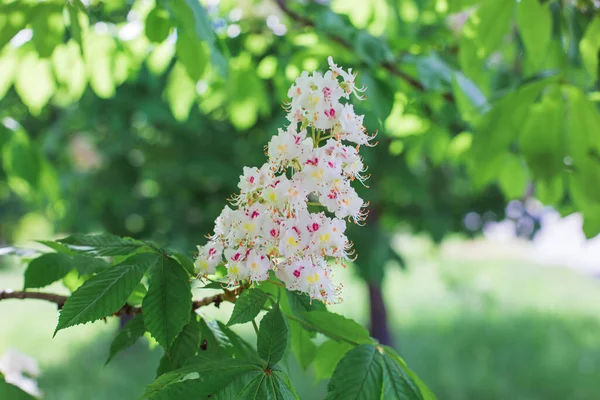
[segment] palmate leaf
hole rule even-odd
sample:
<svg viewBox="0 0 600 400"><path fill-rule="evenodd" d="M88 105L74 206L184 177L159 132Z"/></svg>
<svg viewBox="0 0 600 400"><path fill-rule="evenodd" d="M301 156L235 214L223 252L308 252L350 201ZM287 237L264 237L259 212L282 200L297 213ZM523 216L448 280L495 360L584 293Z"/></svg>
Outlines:
<svg viewBox="0 0 600 400"><path fill-rule="evenodd" d="M106 362L107 365L116 354L128 347L132 346L140 337L142 337L146 330L144 324L142 315L137 315L132 319L122 328L117 336L111 344L109 357Z"/></svg>
<svg viewBox="0 0 600 400"><path fill-rule="evenodd" d="M370 344L364 344L350 350L337 366L329 383L327 400L352 400L356 399L369 400L381 398L383 380L382 369L382 355L374 345Z"/></svg>
<svg viewBox="0 0 600 400"><path fill-rule="evenodd" d="M162 399L177 398L172 396L164 396L167 394L185 390L185 388L177 388L178 385L187 386L193 386L195 398L202 398L218 391L233 381L239 376L250 371L256 371L261 372L262 368L257 364L242 360L232 359L216 359L218 360L205 359L202 363L198 363L186 366L177 370L159 376L152 384L148 385L145 392L140 400L145 399ZM197 384L196 382L202 382L202 385Z"/></svg>
<svg viewBox="0 0 600 400"><path fill-rule="evenodd" d="M94 276L88 280L71 295L65 303L61 311L58 323L54 335L60 330L70 326L94 321L113 314L123 306L142 278L147 269L159 260L159 256L152 253L142 253L133 256L118 264Z"/></svg>
<svg viewBox="0 0 600 400"><path fill-rule="evenodd" d="M161 257L151 272L152 276L147 294L142 303L142 309L146 328L162 347L168 349L190 319L192 308L191 290L187 273L179 263L170 257Z"/></svg>
<svg viewBox="0 0 600 400"><path fill-rule="evenodd" d="M297 397L292 391L284 379L279 376L277 372L269 371L270 372L263 371L256 373L250 373L245 376L246 380L249 378L248 382L244 387L242 391L237 394L234 398L241 398L249 400L261 400L265 399L274 400L288 400L297 399Z"/></svg>
<svg viewBox="0 0 600 400"><path fill-rule="evenodd" d="M259 313L268 297L267 293L257 288L245 290L238 298L235 303L234 309L228 323L229 326L248 322L252 321Z"/></svg>
<svg viewBox="0 0 600 400"><path fill-rule="evenodd" d="M132 253L142 247L146 246L146 244L136 240L118 237L118 236L107 234L101 234L99 235L78 235L70 236L66 238L58 240L59 243L66 244L71 246L82 247L81 251L99 256L106 256L127 255Z"/></svg>

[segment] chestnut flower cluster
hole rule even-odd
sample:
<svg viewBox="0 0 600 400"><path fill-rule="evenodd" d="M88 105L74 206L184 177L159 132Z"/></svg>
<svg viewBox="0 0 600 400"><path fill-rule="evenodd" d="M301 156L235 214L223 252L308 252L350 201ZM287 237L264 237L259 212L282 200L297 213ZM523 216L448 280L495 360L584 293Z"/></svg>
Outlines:
<svg viewBox="0 0 600 400"><path fill-rule="evenodd" d="M214 274L218 265L225 264L230 286L245 280L257 283L268 279L270 269L291 290L299 290L327 303L338 303L341 285L335 285L331 280L330 259L342 264L352 254L351 245L345 235L346 219L360 224L366 218L365 203L350 184L354 179L364 183L365 166L358 152L360 145L370 145L374 136L367 134L363 122L363 116L355 113L352 104L340 102L354 95L361 100L364 89L356 86L354 73L341 69L328 57L330 69L324 74L303 72L289 90L288 97L292 100L285 106L290 125L271 139L267 146L268 161L260 168L245 167L238 186L241 192L231 200L233 209L226 205L215 223L214 233L206 245L198 247L198 254L195 265L200 275ZM324 212L309 212L308 206L315 204L325 208L333 218Z"/></svg>

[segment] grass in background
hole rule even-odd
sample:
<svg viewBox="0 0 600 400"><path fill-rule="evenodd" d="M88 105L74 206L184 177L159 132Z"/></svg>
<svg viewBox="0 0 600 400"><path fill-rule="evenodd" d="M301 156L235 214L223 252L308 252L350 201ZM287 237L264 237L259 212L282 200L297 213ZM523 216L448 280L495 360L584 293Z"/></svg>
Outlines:
<svg viewBox="0 0 600 400"><path fill-rule="evenodd" d="M391 268L384 288L397 346L408 363L442 400L451 399L541 399L572 400L597 398L600 388L600 289L597 281L568 270L534 266L512 261L468 261L449 257L427 246L417 251L418 243L411 242L412 252L403 248L410 265L407 273ZM79 326L60 332L55 339L51 338L57 316L55 307L43 301L0 301L0 354L11 346L39 359L43 374L39 381L47 399L129 400L137 398L154 378L161 350L148 348L147 342L140 342L104 367L109 345L117 330L116 320ZM363 323L367 321L366 290L350 269L339 272L337 277L345 282L344 303L332 308ZM292 359L288 365L302 399L321 399L326 391L326 382L315 384L310 370L304 373ZM18 270L0 272L0 287L20 288L22 283ZM213 316L230 312L230 305L223 305L223 311L210 307L202 311ZM252 328L243 326L239 332L254 342ZM198 291L197 296L208 295L207 291Z"/></svg>

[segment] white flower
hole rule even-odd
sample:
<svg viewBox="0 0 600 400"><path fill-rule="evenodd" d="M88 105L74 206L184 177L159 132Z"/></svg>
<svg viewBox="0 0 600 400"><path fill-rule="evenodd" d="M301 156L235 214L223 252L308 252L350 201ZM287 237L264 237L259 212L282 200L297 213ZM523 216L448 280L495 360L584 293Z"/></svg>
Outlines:
<svg viewBox="0 0 600 400"><path fill-rule="evenodd" d="M360 98L364 90L355 85L356 74L339 68L329 57L330 70L323 74L302 72L288 92L287 119L291 124L270 139L267 148L268 161L259 168L244 167L238 186L241 192L231 199L236 209L225 207L215 223L214 234L207 245L198 247L196 266L200 274L212 274L221 263L226 267L230 285L237 285L242 279L257 283L268 279L270 269L291 290L299 290L325 302L338 302L341 287L332 283L329 259L345 262L353 251L345 234L347 218L359 223L366 219L365 204L350 184L356 179L363 183L366 169L358 151L360 145L369 145L373 137L366 133L362 115L357 115L352 104L339 102L353 94ZM309 199L316 196L327 211L314 213L308 211Z"/></svg>

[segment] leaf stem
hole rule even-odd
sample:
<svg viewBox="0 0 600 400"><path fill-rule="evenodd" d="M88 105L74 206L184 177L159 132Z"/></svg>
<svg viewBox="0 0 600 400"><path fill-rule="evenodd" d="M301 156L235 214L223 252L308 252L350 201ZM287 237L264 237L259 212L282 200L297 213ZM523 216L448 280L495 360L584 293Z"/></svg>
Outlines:
<svg viewBox="0 0 600 400"><path fill-rule="evenodd" d="M252 318L252 325L257 336L258 336L258 334L259 330L257 325L254 318L253 320Z"/></svg>

